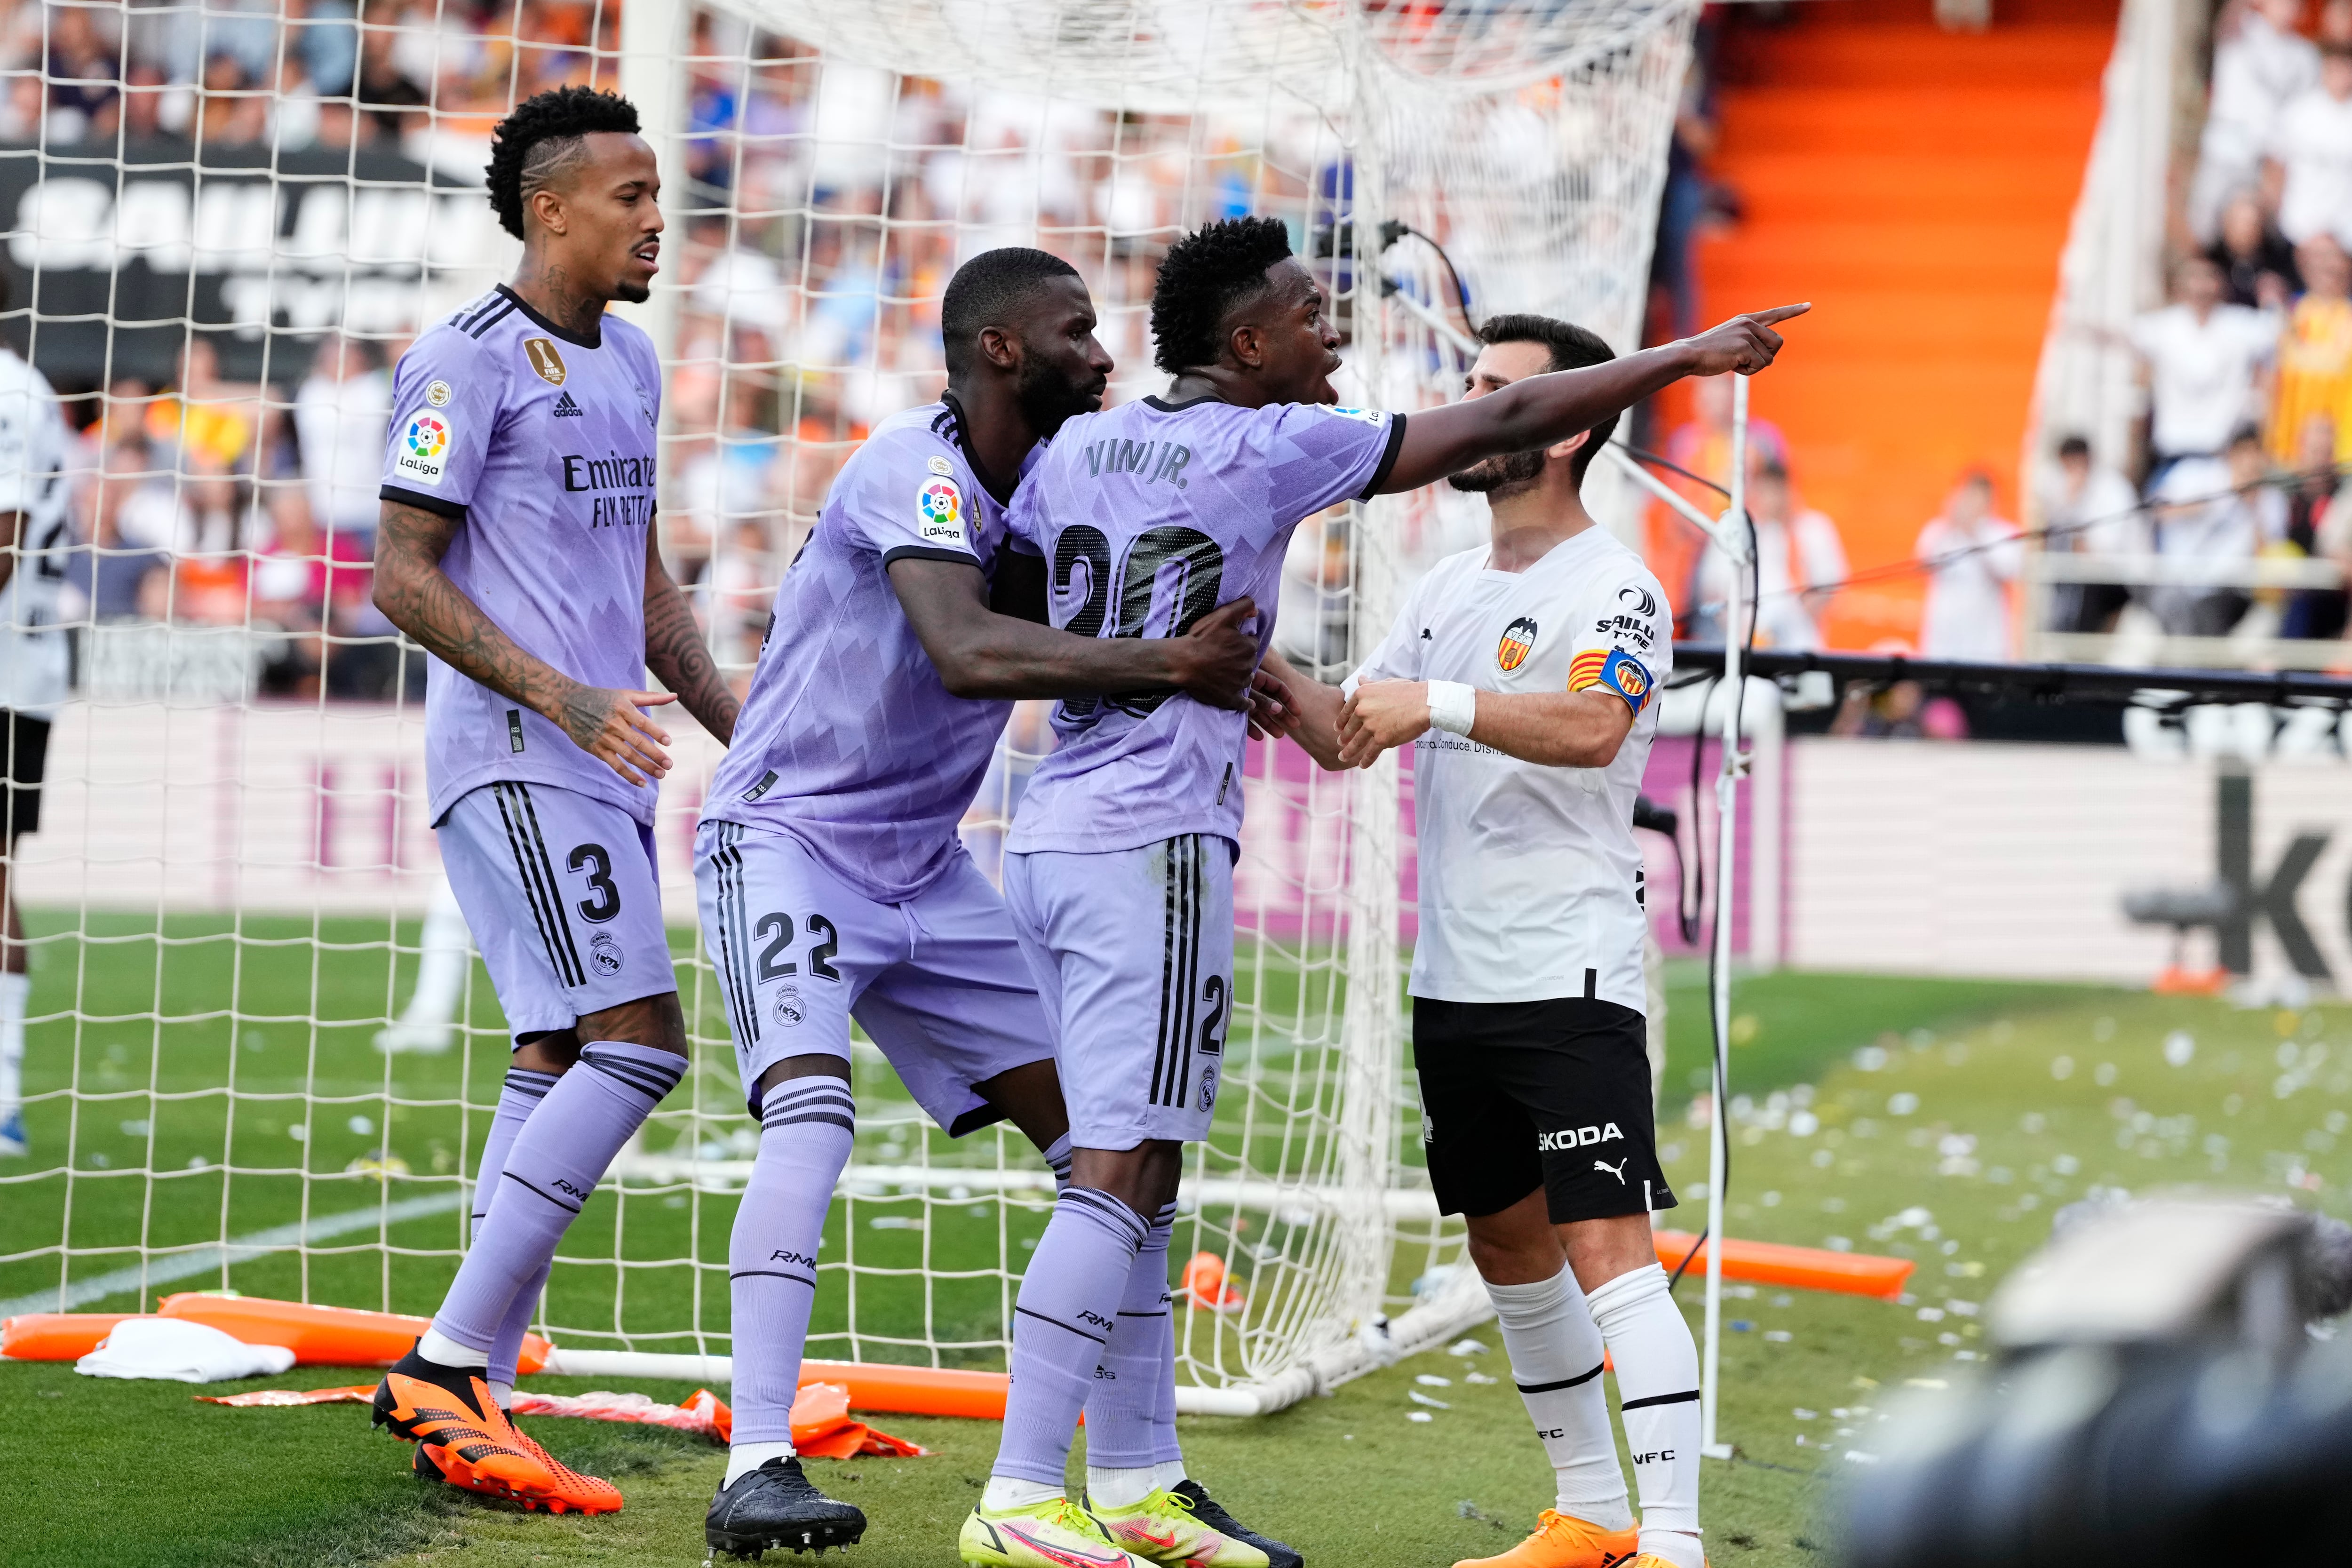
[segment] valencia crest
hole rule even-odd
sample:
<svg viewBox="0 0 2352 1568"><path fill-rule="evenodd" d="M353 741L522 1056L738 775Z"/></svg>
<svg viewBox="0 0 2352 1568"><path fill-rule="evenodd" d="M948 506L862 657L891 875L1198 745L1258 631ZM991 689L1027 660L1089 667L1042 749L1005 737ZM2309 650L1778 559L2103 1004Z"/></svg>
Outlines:
<svg viewBox="0 0 2352 1568"><path fill-rule="evenodd" d="M1504 632L1497 647L1496 659L1498 668L1506 673L1517 669L1529 655L1538 634L1538 623L1530 617L1522 616L1512 621Z"/></svg>

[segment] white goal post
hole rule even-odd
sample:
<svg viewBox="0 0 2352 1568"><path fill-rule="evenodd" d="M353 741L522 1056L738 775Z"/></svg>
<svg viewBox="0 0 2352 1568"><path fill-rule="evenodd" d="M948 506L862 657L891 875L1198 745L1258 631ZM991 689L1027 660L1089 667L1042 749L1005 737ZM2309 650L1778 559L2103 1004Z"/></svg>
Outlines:
<svg viewBox="0 0 2352 1568"><path fill-rule="evenodd" d="M669 228L654 299L633 310L665 358L663 539L725 668L747 672L774 591L839 464L874 421L939 390L938 298L957 260L997 244L1039 244L1078 265L1095 296L1120 400L1159 389L1145 318L1158 255L1199 222L1247 211L1283 217L1346 326L1345 400L1407 411L1454 396L1467 362L1457 274L1475 314L1542 310L1636 346L1670 128L1688 66L1695 0L600 0L585 35L555 42L459 37L406 11L386 41L363 29L358 81L300 110L278 94L256 140L228 141L242 98L196 95L181 132L119 140L48 117L0 149L13 337L94 416L79 446L78 687L54 727L44 823L9 868L34 929L27 1158L1 1165L0 1311L147 1304L167 1283L426 1310L464 1246L464 1197L507 1044L478 971L445 1055L381 1054L368 1042L403 1006L438 870L423 805L420 662L348 595L355 524L329 524L345 474L326 450L363 392L319 370L321 344L368 370L513 264L478 188L487 125L516 97L565 77L619 87L637 102L662 163ZM1218 1126L1189 1163L1178 1240L1181 1402L1234 1415L1273 1409L1478 1321L1488 1307L1422 1174L1397 993L1410 923L1410 784L1393 755L1368 773L1320 776L1295 750L1252 744L1238 898L1240 970ZM684 734L656 835L697 1067L621 1160L559 1258L541 1321L568 1370L723 1377L728 1343L724 1239L752 1148L710 968L691 946L690 826L717 744ZM1006 1313L1052 1190L1034 1152L1000 1129L952 1142L926 1127L875 1052L860 1047L858 1142L828 1236L813 1356L1000 1366ZM1413 575L1484 529L1475 501L1429 491L1335 510L1298 530L1276 637L1293 661L1335 677L1381 635ZM1024 710L965 827L987 868L1041 736ZM1632 528L1643 491L1603 464L1588 496L1605 521ZM369 58L411 62L426 102L384 105ZM145 17L205 15L180 0L121 14L123 63ZM284 80L310 35L287 22L274 46ZM60 96L49 49L16 72ZM153 556L123 615L119 572ZM456 58L469 100L443 102Z"/></svg>

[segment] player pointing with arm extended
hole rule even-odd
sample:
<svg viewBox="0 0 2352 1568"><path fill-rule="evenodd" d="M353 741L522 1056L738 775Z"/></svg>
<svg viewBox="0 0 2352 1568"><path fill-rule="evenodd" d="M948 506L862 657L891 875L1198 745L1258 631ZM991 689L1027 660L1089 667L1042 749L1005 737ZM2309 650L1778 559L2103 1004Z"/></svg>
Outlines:
<svg viewBox="0 0 2352 1568"><path fill-rule="evenodd" d="M1206 1134L1219 1086L1234 970L1232 868L1240 837L1245 719L1178 697L1063 702L1054 719L1062 743L1033 774L1007 845L1006 897L1055 1028L1075 1144L1073 1184L1057 1204L1020 1290L1003 1441L986 1490L960 1538L967 1563L1038 1565L1051 1560L1011 1537L1061 1508L1067 1451L1097 1366L1114 1358L1129 1311L1165 1289L1136 1259L1171 1220L1184 1142ZM1483 399L1405 416L1330 408L1339 339L1278 219L1214 223L1177 243L1160 268L1151 310L1159 365L1175 377L1168 395L1071 421L1022 485L1012 523L1051 563L1054 624L1109 639L1176 629L1245 595L1270 623L1286 542L1298 521L1337 501L1415 487L1486 458L1568 440L1680 376L1768 365L1780 342L1769 324L1802 307L1738 320L1697 339L1603 365L1529 377ZM1158 1505L1136 1477L1098 1478L1089 1469L1089 1505L1116 1542L1138 1542Z"/></svg>
<svg viewBox="0 0 2352 1568"><path fill-rule="evenodd" d="M866 1527L863 1511L816 1489L793 1453L790 1419L814 1299L824 1221L855 1140L849 1027L860 1023L926 1111L953 1137L1008 1118L1066 1175L1067 1126L1045 1017L1001 900L957 837L1018 697L1190 692L1208 704L1240 706L1258 658L1244 600L1166 637L1106 642L1043 626L1045 563L1009 548L1004 508L1039 442L1100 404L1110 368L1086 287L1072 266L1043 251L1007 247L974 257L955 273L940 304L949 387L941 399L883 420L835 479L806 548L785 574L732 751L712 780L698 836L696 866L705 942L720 976L747 1102L762 1128L730 1239L735 1419L728 1468L705 1521L709 1545L735 1554L855 1543ZM1153 1391L1172 1384L1172 1339L1150 1339L1146 1364L1104 1384L1089 1411L1095 1440L1181 1467L1171 1409L1160 1426ZM1183 1555L1224 1568L1265 1568L1270 1558L1194 1527ZM1096 1534L1087 1551L1106 1568L1127 1563Z"/></svg>
<svg viewBox="0 0 2352 1568"><path fill-rule="evenodd" d="M529 99L499 125L488 174L491 204L526 248L517 277L426 331L399 362L384 478L373 595L387 616L430 652L425 719L430 801L445 868L490 973L517 1046L477 1180L473 1244L430 1330L378 1387L374 1420L418 1444L416 1468L461 1486L560 1510L618 1509L617 1489L560 1466L505 1416L520 1347L561 1237L618 1151L687 1070L687 1040L660 909L651 834L667 737L643 710L677 699L721 742L731 736L737 710L656 552L653 522L660 368L646 335L605 312L609 301L646 300L660 248L659 177L633 107L613 95L572 87ZM669 694L640 690L649 668Z"/></svg>
<svg viewBox="0 0 2352 1568"><path fill-rule="evenodd" d="M1467 1215L1470 1254L1491 1294L1520 1392L1557 1474L1556 1501L1529 1539L1502 1556L1463 1568L1699 1567L1697 1359L1652 1247L1650 1213L1675 1205L1657 1163L1644 1026L1643 860L1633 833L1634 804L1658 720L1654 692L1671 669L1671 612L1660 585L1635 553L1594 523L1579 497L1582 477L1614 422L1607 418L1585 433L1477 462L1449 478L1454 488L1488 496L1492 543L1439 561L1412 591L1391 633L1340 691L1294 678L1295 736L1327 767L1367 765L1389 747L1414 745L1421 915L1410 985L1428 1167L1443 1211ZM1461 408L1477 408L1553 372L1614 362L1592 332L1537 315L1490 320ZM1643 1508L1636 1534L1599 1378L1605 1346L1614 1363Z"/></svg>

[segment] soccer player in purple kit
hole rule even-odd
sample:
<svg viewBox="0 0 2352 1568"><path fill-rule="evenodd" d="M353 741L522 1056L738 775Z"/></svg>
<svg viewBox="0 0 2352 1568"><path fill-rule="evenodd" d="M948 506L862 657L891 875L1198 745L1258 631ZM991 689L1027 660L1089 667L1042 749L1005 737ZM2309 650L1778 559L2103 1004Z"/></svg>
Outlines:
<svg viewBox="0 0 2352 1568"><path fill-rule="evenodd" d="M1102 641L1045 626L1045 563L1006 549L1005 505L1034 449L1069 417L1099 407L1109 371L1085 284L1070 265L1043 251L1011 247L978 255L957 270L941 300L948 388L942 399L884 419L836 477L807 546L786 574L731 752L711 781L695 859L703 932L720 978L747 1101L762 1129L730 1240L734 1426L728 1467L705 1521L709 1547L738 1554L855 1543L866 1527L864 1512L815 1489L793 1452L791 1426L825 1216L856 1134L849 1058L853 1017L884 1051L916 1100L953 1137L1008 1118L1066 1175L1066 1123L1045 1019L1000 897L964 851L958 832L1018 697L1188 692L1203 705L1244 707L1258 653L1246 600L1202 616L1171 638ZM1172 1368L1162 1237L1156 1337L1137 1363L1107 1367L1089 1408L1091 1442L1145 1467L1164 1463L1200 1502L1166 1533L1162 1561L1213 1568L1291 1568L1296 1553L1260 1548L1184 1476L1173 1433ZM1085 1544L1058 1568L1133 1566L1081 1521L1060 1532Z"/></svg>
<svg viewBox="0 0 2352 1568"><path fill-rule="evenodd" d="M502 225L525 243L516 277L427 331L399 362L383 489L373 597L389 618L430 652L425 726L430 800L444 866L493 980L516 1047L478 1171L473 1242L430 1329L379 1384L373 1420L416 1443L417 1473L553 1510L609 1511L622 1505L618 1489L558 1463L507 1417L518 1352L561 1238L617 1152L686 1071L688 1045L659 902L652 832L667 737L643 710L676 700L724 742L738 711L656 551L653 522L660 366L645 332L605 313L611 300L646 300L660 251L659 175L632 106L612 94L569 87L529 99L499 125L487 182ZM639 689L649 668L667 692Z"/></svg>
<svg viewBox="0 0 2352 1568"><path fill-rule="evenodd" d="M1205 1136L1213 1111L1233 991L1232 865L1239 848L1245 720L1175 695L1065 700L1054 715L1060 743L1033 774L1006 845L1005 900L1037 975L1070 1112L1073 1173L1025 1273L1018 1301L1003 1439L986 1489L959 1536L962 1560L974 1565L1043 1564L1008 1539L1063 1512L1068 1447L1096 1371L1133 1331L1122 1312L1160 1294L1165 1279L1132 1263L1172 1215L1185 1142ZM1415 489L1493 457L1567 440L1683 376L1764 369L1781 345L1771 325L1806 308L1788 306L1599 366L1528 376L1488 396L1405 416L1331 407L1339 339L1279 219L1244 218L1209 224L1171 247L1151 303L1157 363L1174 378L1168 394L1069 421L1022 483L1010 524L1051 566L1053 624L1107 639L1172 634L1246 596L1270 628L1285 551L1297 523L1334 502ZM1156 1506L1148 1472L1108 1485L1089 1468L1088 1508L1114 1542L1132 1549Z"/></svg>

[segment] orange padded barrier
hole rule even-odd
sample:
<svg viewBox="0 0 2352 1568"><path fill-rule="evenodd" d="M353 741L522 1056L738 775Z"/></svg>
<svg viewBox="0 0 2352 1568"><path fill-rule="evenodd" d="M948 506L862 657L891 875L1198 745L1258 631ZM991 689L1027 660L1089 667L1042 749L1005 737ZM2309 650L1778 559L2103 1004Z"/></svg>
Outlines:
<svg viewBox="0 0 2352 1568"><path fill-rule="evenodd" d="M1010 1380L1005 1373L964 1370L816 1361L803 1362L800 1378L803 1392L812 1383L845 1386L850 1409L1002 1420Z"/></svg>
<svg viewBox="0 0 2352 1568"><path fill-rule="evenodd" d="M93 1313L30 1313L16 1315L0 1323L0 1355L25 1361L76 1361L96 1350L100 1342L122 1320L149 1314Z"/></svg>
<svg viewBox="0 0 2352 1568"><path fill-rule="evenodd" d="M1890 1299L1901 1295L1916 1265L1908 1259L1732 1238L1724 1243L1723 1276L1741 1281ZM1660 1264L1670 1271L1681 1265L1700 1239L1691 1233L1655 1231L1653 1239ZM1690 1272L1702 1276L1707 1261L1706 1249L1701 1246L1690 1264Z"/></svg>

